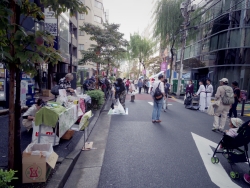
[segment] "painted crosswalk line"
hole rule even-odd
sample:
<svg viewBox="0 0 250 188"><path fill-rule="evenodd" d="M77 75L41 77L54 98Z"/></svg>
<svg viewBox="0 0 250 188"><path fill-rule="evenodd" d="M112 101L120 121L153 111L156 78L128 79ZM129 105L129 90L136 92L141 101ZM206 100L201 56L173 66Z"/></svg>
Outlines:
<svg viewBox="0 0 250 188"><path fill-rule="evenodd" d="M219 187L225 187L229 188L230 187L235 188L240 187L232 181L228 174L223 167L220 162L217 164L212 164L211 159L211 158L213 155L213 151L211 148L211 147L216 148L217 146L217 144L205 138L193 133L191 133L201 157L205 167L210 177L211 181Z"/></svg>
<svg viewBox="0 0 250 188"><path fill-rule="evenodd" d="M149 104L153 106L153 102L148 102ZM168 106L171 106L173 104L168 104Z"/></svg>

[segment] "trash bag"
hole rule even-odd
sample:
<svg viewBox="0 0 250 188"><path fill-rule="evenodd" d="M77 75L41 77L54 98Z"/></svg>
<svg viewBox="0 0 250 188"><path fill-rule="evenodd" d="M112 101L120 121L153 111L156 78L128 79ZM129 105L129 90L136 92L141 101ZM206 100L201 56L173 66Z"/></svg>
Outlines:
<svg viewBox="0 0 250 188"><path fill-rule="evenodd" d="M30 153L32 155L41 155L47 157L45 158L51 157L49 156L53 153L53 149L52 144L46 144L36 143L33 143L29 144L25 150L26 153Z"/></svg>
<svg viewBox="0 0 250 188"><path fill-rule="evenodd" d="M125 114L126 113L124 109L119 100L118 98L117 101L115 105L114 106L113 113L116 114Z"/></svg>

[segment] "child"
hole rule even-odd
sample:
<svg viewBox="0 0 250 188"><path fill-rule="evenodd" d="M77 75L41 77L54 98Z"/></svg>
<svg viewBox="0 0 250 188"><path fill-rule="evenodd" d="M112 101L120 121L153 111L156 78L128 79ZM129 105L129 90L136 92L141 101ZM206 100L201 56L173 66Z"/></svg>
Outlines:
<svg viewBox="0 0 250 188"><path fill-rule="evenodd" d="M244 123L241 119L237 118L231 118L230 121L229 125L230 129L225 131L225 135L226 134L223 139L221 146L221 148L223 147L227 147L227 146L229 147L233 145L233 141L235 141L231 138L235 138L238 134L237 132L240 126Z"/></svg>
<svg viewBox="0 0 250 188"><path fill-rule="evenodd" d="M32 105L23 115L22 118L23 116L23 120L22 122L23 126L27 128L27 132L28 131L32 128L32 121L36 120L35 119L35 116L36 112L40 109L43 103L44 103L42 99L38 99L36 103L37 104Z"/></svg>

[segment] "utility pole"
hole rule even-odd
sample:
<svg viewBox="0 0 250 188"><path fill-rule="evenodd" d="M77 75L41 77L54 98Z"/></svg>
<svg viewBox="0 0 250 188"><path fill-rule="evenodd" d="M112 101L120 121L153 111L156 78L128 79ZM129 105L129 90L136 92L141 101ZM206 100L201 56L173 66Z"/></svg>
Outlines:
<svg viewBox="0 0 250 188"><path fill-rule="evenodd" d="M178 98L180 96L181 88L182 77L183 71L183 64L184 54L186 43L187 31L187 27L189 24L189 12L188 7L191 6L190 0L185 0L185 2L181 3L180 9L183 17L184 17L183 30L182 49L181 47L180 67L180 70L178 75L178 79L177 92L176 94Z"/></svg>

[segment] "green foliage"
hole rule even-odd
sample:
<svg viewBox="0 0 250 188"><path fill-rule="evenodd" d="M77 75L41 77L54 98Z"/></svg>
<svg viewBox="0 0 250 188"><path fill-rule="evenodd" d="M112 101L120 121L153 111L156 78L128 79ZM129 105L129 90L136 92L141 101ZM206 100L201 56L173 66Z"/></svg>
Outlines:
<svg viewBox="0 0 250 188"><path fill-rule="evenodd" d="M154 36L159 40L162 49L166 48L167 46L172 44L174 39L175 40L179 38L176 38L176 34L181 30L181 26L184 20L180 10L180 4L184 1L182 0L161 0L157 2L156 7L154 13L155 19Z"/></svg>
<svg viewBox="0 0 250 188"><path fill-rule="evenodd" d="M77 12L81 14L87 14L89 9L89 7L85 6L83 2L80 0L41 0L41 2L44 6L45 8L49 8L49 9L54 11L56 15L57 16L64 12L65 12L69 11L71 16L75 15Z"/></svg>
<svg viewBox="0 0 250 188"><path fill-rule="evenodd" d="M79 61L79 64L84 64L87 62L94 62L99 64L108 65L108 70L112 67L117 67L117 62L125 57L124 56L124 55L126 51L125 47L128 45L128 42L123 38L124 34L123 34L118 31L120 26L119 24L109 24L107 23L103 25L103 28L100 27L89 23L85 23L84 26L80 26L80 30L86 32L89 36L90 34L90 40L94 41L95 43L96 44L92 44L90 48L82 51L83 58Z"/></svg>
<svg viewBox="0 0 250 188"><path fill-rule="evenodd" d="M86 92L88 96L89 95L91 98L93 103L93 100L96 100L98 104L98 108L99 107L103 104L104 104L104 92L103 92L100 90L91 90L93 91L88 91Z"/></svg>
<svg viewBox="0 0 250 188"><path fill-rule="evenodd" d="M154 54L153 48L155 45L155 43L150 40L147 39L140 36L140 35L136 33L132 35L130 35L129 48L128 46L129 52L130 60L137 59L138 59L140 63L144 63L144 62L148 61L149 57ZM146 68L146 64L143 64L144 68Z"/></svg>
<svg viewBox="0 0 250 188"><path fill-rule="evenodd" d="M17 171L11 170L9 171L5 170L5 171L2 169L0 169L0 188L15 188L12 186L7 185L10 183L11 183L12 180L17 179L19 178L14 177L14 176Z"/></svg>

